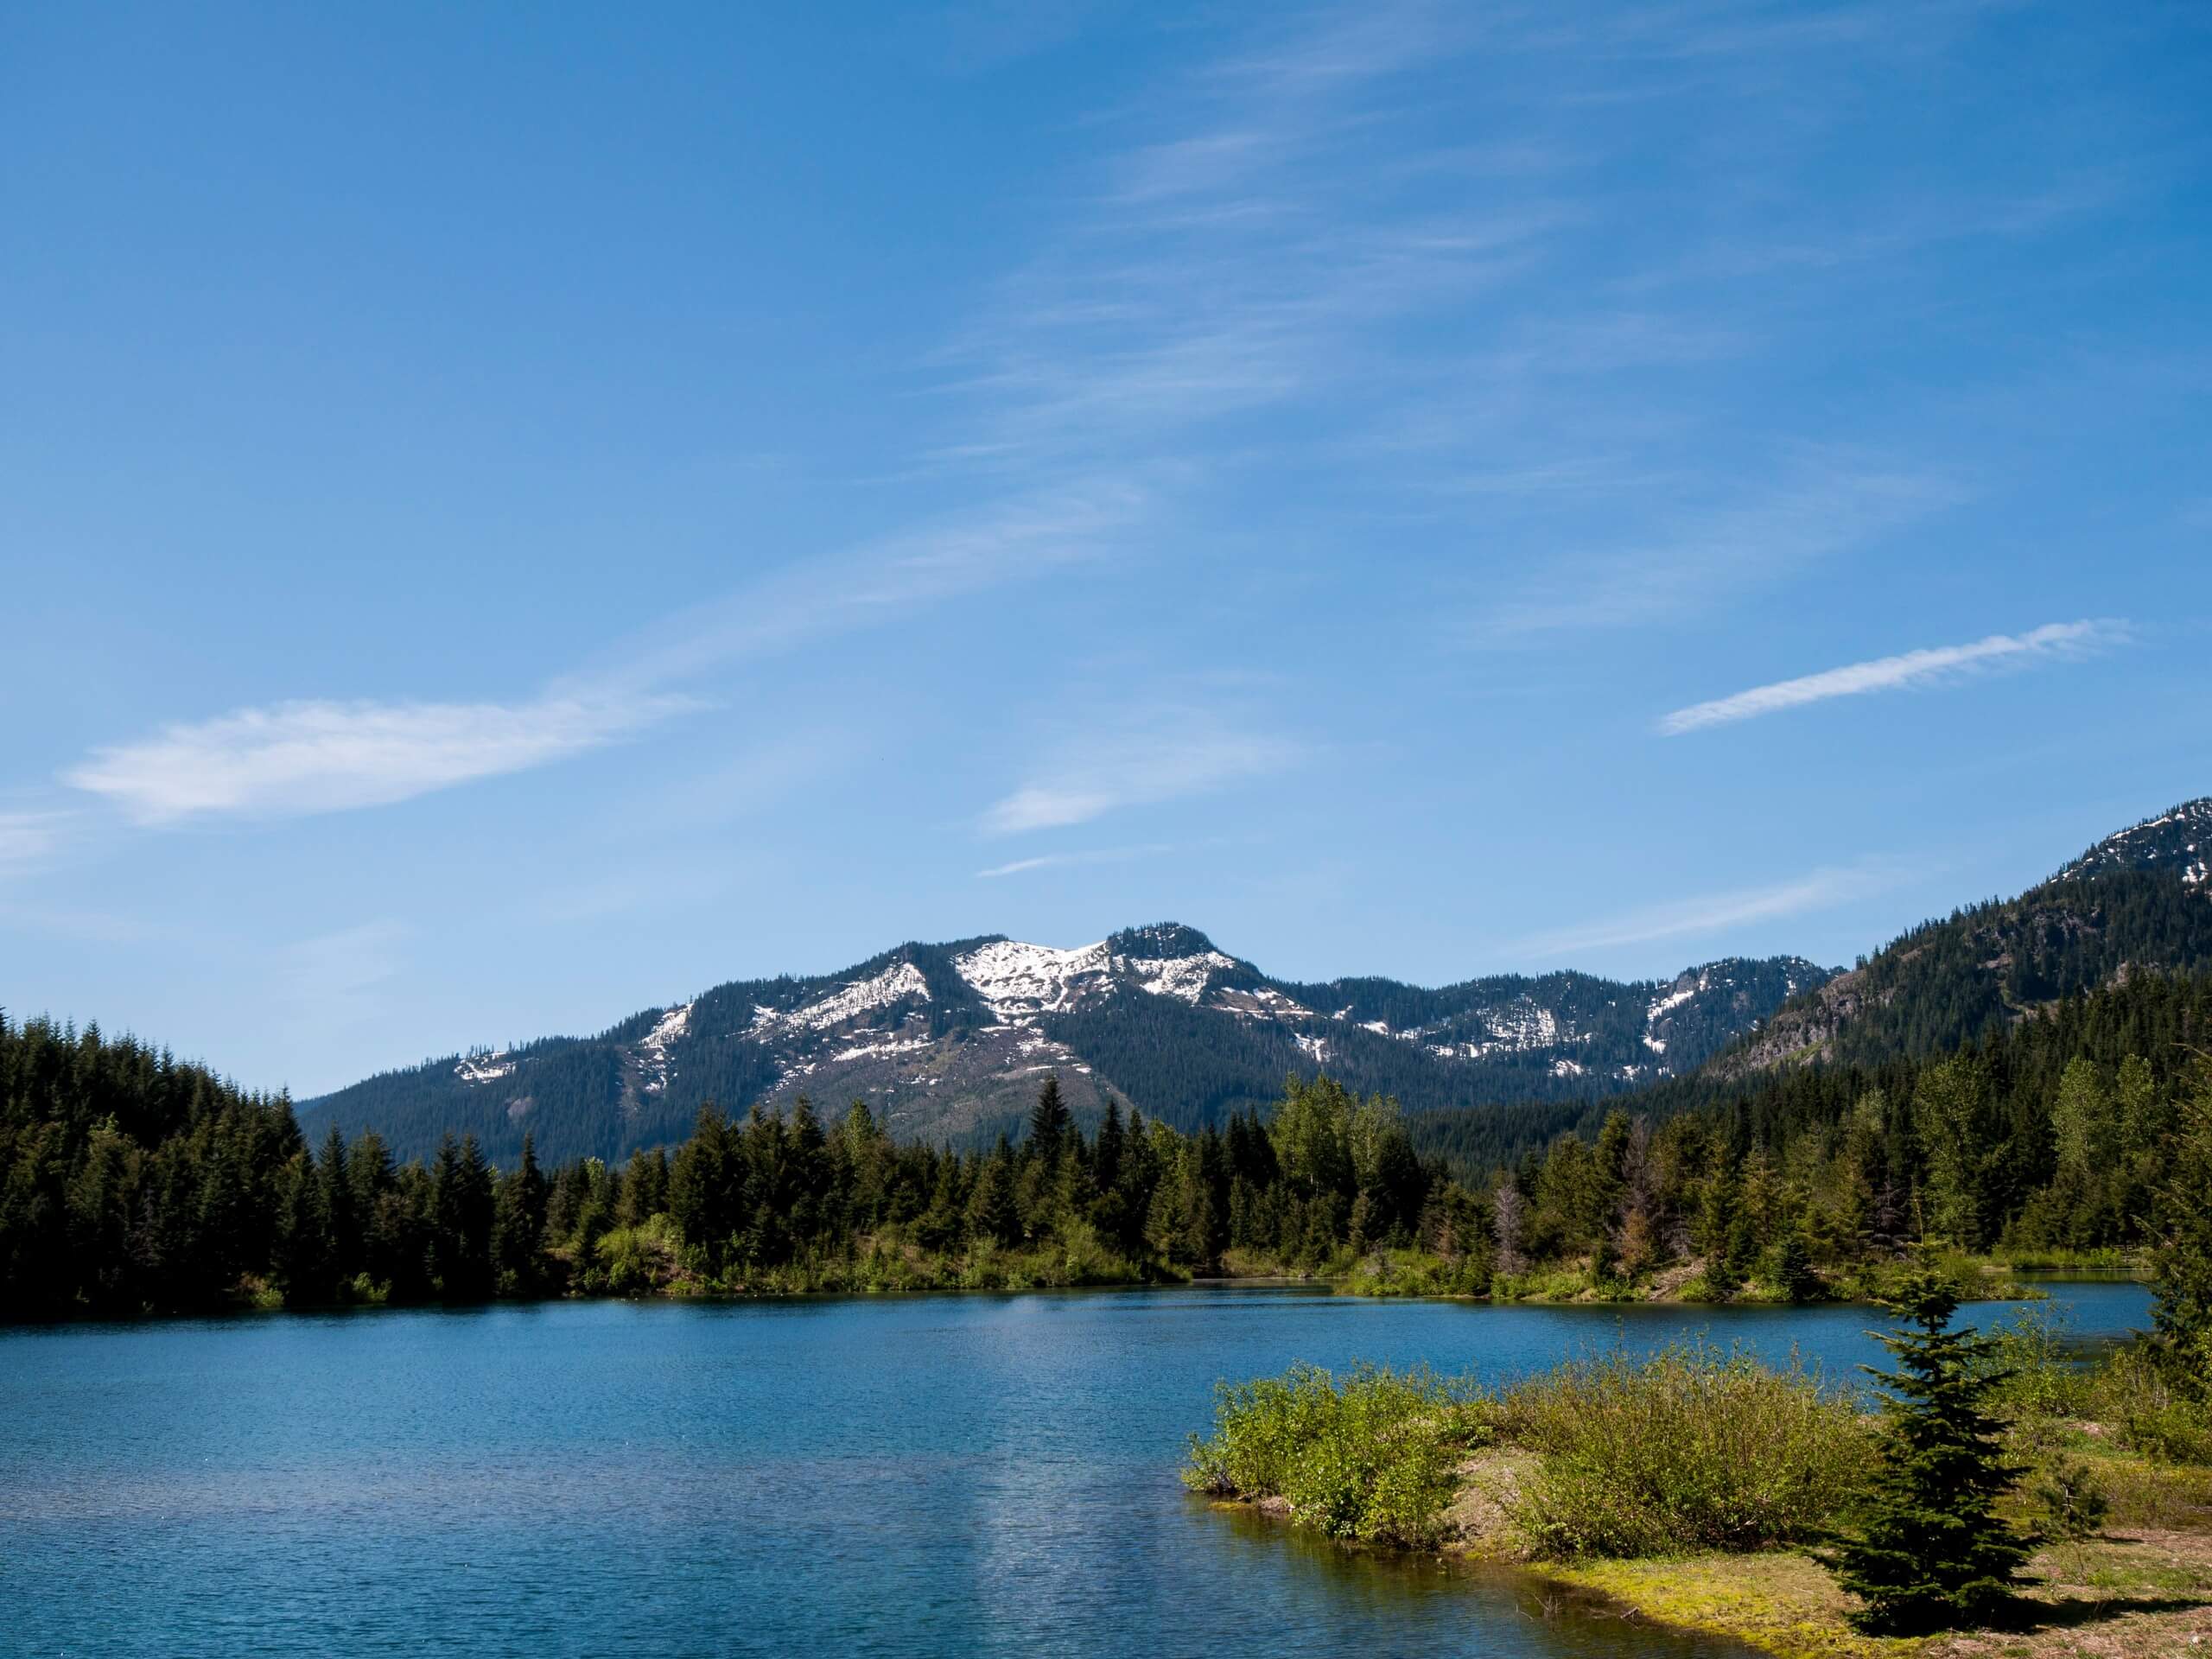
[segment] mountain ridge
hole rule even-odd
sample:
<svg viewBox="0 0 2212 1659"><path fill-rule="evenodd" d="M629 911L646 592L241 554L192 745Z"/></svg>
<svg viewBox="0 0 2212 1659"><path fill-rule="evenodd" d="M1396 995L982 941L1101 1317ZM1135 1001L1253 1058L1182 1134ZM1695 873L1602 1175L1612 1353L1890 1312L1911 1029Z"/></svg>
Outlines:
<svg viewBox="0 0 2212 1659"><path fill-rule="evenodd" d="M474 1134L496 1160L534 1132L542 1154L608 1157L681 1137L706 1100L734 1111L787 1105L803 1093L835 1107L863 1097L904 1137L972 1141L1019 1123L1044 1072L1058 1071L1078 1117L1100 1110L1108 1094L1185 1128L1274 1097L1287 1072L1326 1068L1352 1086L1395 1094L1410 1109L1615 1092L1690 1068L1833 971L1799 957L1715 959L1664 980L1617 982L1575 973L1487 976L1431 988L1370 975L1309 982L1274 979L1181 922L1122 928L1089 945L1054 948L991 934L943 943L906 941L836 974L727 982L677 1005L638 1011L590 1038L550 1037L503 1049L480 1048L379 1074L300 1105L303 1128L377 1128L402 1156L427 1152L446 1129Z"/></svg>
<svg viewBox="0 0 2212 1659"><path fill-rule="evenodd" d="M2208 880L2208 855L2212 855L2212 796L2183 802L2103 838L2039 883L2009 899L1990 899L1920 925L1855 966L1794 997L1768 1021L1710 1060L1707 1070L1722 1082L1741 1081L1782 1065L1832 1060L1872 1062L1888 1054L1920 1057L1961 1046L2069 995L2094 990L2141 971L2212 973L2212 880Z"/></svg>

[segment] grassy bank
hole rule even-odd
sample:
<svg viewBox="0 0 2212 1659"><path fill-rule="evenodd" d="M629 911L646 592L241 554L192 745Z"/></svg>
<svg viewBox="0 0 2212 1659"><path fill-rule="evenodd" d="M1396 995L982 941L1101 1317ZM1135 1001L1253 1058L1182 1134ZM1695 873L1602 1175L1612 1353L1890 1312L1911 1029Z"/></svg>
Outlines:
<svg viewBox="0 0 2212 1659"><path fill-rule="evenodd" d="M2043 1581L2019 1600L2002 1630L1911 1640L1864 1637L1847 1622L1851 1603L1810 1551L1849 1521L1882 1432L1859 1400L1803 1370L1772 1370L1729 1351L1685 1345L1644 1358L1613 1353L1508 1386L1365 1368L1340 1379L1310 1368L1220 1391L1213 1433L1193 1441L1185 1478L1195 1491L1260 1508L1345 1541L1514 1559L1562 1582L1611 1597L1633 1616L1730 1635L1782 1656L1891 1656L1966 1652L2158 1654L2212 1649L2212 1411L2183 1398L2132 1351L2091 1370L2069 1363L2063 1329L2031 1317L2004 1336L2002 1402L2009 1453L2024 1471L2007 1502L2007 1519L2043 1541L2032 1568Z"/></svg>
<svg viewBox="0 0 2212 1659"><path fill-rule="evenodd" d="M963 1290L1024 1290L1185 1282L1188 1274L1154 1257L1134 1258L1111 1249L1087 1224L1072 1224L1057 1239L1007 1246L982 1239L953 1249L931 1250L894 1235L861 1237L849 1249L810 1249L772 1267L732 1263L718 1272L703 1272L664 1217L613 1230L594 1239L588 1254L569 1246L551 1252L569 1294L590 1296L773 1296ZM1886 1263L1784 1287L1755 1277L1723 1292L1691 1261L1672 1273L1638 1281L1593 1278L1586 1264L1559 1265L1471 1282L1464 1265L1414 1249L1346 1250L1317 1265L1300 1266L1257 1251L1230 1251L1217 1266L1223 1279L1297 1279L1341 1294L1385 1297L1440 1297L1497 1302L1778 1304L1813 1300L1876 1301L1890 1293L1897 1268ZM1981 1300L2033 1299L2044 1294L2009 1276L2012 1263L1957 1253L1939 1259ZM266 1305L282 1305L271 1289Z"/></svg>
<svg viewBox="0 0 2212 1659"><path fill-rule="evenodd" d="M1757 1273L1729 1283L1714 1275L1703 1258L1694 1257L1663 1270L1626 1278L1601 1273L1586 1259L1542 1264L1515 1274L1477 1274L1465 1264L1416 1249L1377 1249L1357 1254L1348 1251L1310 1273L1344 1294L1375 1296L1436 1296L1535 1303L1658 1303L1781 1305L1820 1301L1876 1302L1891 1296L1906 1264L1889 1260L1820 1270L1808 1268L1786 1281ZM2021 1300L2043 1294L2013 1278L2018 1272L2125 1271L2130 1263L2113 1252L1980 1255L1938 1250L1923 1255L1964 1287L1972 1300ZM1254 1258L1245 1258L1245 1271L1268 1271Z"/></svg>
<svg viewBox="0 0 2212 1659"><path fill-rule="evenodd" d="M1034 1244L1005 1247L985 1238L951 1250L928 1250L911 1242L881 1236L862 1238L850 1249L804 1250L772 1267L734 1263L715 1273L704 1272L663 1216L645 1224L610 1232L597 1239L588 1259L565 1258L568 1281L578 1294L615 1296L774 1296L969 1290L1021 1290L1137 1285L1179 1281L1184 1275L1155 1262L1133 1260L1106 1247L1086 1224L1073 1224L1058 1238Z"/></svg>

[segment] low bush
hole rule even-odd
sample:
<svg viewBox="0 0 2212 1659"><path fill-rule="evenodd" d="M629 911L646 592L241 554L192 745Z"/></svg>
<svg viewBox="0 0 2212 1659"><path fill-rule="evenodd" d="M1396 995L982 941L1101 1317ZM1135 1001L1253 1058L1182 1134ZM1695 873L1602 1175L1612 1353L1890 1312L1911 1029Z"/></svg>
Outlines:
<svg viewBox="0 0 2212 1659"><path fill-rule="evenodd" d="M1588 1287L1588 1276L1579 1268L1563 1268L1534 1271L1517 1275L1500 1275L1492 1282L1491 1292L1493 1300L1506 1301L1521 1300L1570 1301L1577 1300Z"/></svg>
<svg viewBox="0 0 2212 1659"><path fill-rule="evenodd" d="M2033 1505L2034 1535L2044 1540L2082 1541L2097 1534L2111 1513L2111 1496L2104 1483L2084 1460L2060 1453L2050 1457L2033 1470L2028 1489Z"/></svg>
<svg viewBox="0 0 2212 1659"><path fill-rule="evenodd" d="M636 1226L607 1231L595 1242L593 1262L586 1272L585 1286L593 1292L620 1296L642 1296L666 1291L678 1276L681 1235L668 1216L657 1215Z"/></svg>
<svg viewBox="0 0 2212 1659"><path fill-rule="evenodd" d="M2133 1348L2118 1352L2090 1375L2083 1415L2110 1426L2124 1446L2155 1459L2180 1465L2212 1465L2212 1404L2203 1395L2177 1388L2174 1376L2149 1352Z"/></svg>
<svg viewBox="0 0 2212 1659"><path fill-rule="evenodd" d="M1486 1294L1492 1287L1490 1273L1479 1262L1465 1256L1450 1260L1428 1252L1411 1249L1394 1249L1372 1252L1360 1258L1348 1274L1334 1281L1332 1287L1339 1294L1379 1296L1465 1297Z"/></svg>
<svg viewBox="0 0 2212 1659"><path fill-rule="evenodd" d="M1213 1434L1192 1438L1184 1479L1194 1490L1246 1499L1283 1498L1294 1516L1332 1537L1426 1548L1444 1541L1447 1511L1456 1494L1455 1470L1471 1446L1488 1437L1483 1402L1468 1386L1440 1380L1424 1370L1404 1374L1363 1365L1340 1382L1320 1368L1300 1364L1280 1377L1218 1387Z"/></svg>
<svg viewBox="0 0 2212 1659"><path fill-rule="evenodd" d="M1636 1555L1707 1549L1746 1550L1820 1536L1862 1484L1872 1458L1872 1433L1852 1404L1795 1362L1787 1370L1771 1370L1745 1354L1699 1344L1673 1347L1642 1360L1621 1353L1581 1361L1515 1386L1500 1401L1497 1427L1502 1438L1539 1453L1541 1461L1508 1509L1510 1517L1540 1554Z"/></svg>

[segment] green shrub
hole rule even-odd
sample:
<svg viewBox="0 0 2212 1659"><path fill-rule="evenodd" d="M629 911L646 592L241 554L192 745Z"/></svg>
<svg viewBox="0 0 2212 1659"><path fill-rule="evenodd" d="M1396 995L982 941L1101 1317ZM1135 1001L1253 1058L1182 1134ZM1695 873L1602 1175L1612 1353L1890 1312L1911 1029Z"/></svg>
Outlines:
<svg viewBox="0 0 2212 1659"><path fill-rule="evenodd" d="M1541 1463L1508 1508L1513 1521L1544 1554L1637 1555L1704 1549L1746 1550L1817 1536L1863 1480L1872 1457L1871 1434L1853 1408L1795 1362L1787 1370L1772 1370L1744 1354L1700 1344L1673 1347L1641 1360L1619 1353L1573 1363L1510 1389L1500 1403L1500 1436L1541 1454Z"/></svg>
<svg viewBox="0 0 2212 1659"><path fill-rule="evenodd" d="M1247 1499L1282 1498L1296 1518L1332 1537L1423 1548L1441 1542L1456 1486L1454 1468L1484 1433L1481 1401L1466 1385L1443 1382L1424 1370L1404 1373L1362 1365L1340 1382L1320 1368L1299 1364L1281 1377L1217 1387L1214 1431L1205 1440L1192 1436L1184 1481L1195 1490Z"/></svg>
<svg viewBox="0 0 2212 1659"><path fill-rule="evenodd" d="M2175 1464L2212 1465L2212 1406L2200 1395L2177 1384L2170 1369L2139 1348L2120 1351L2089 1376L2082 1414L2113 1427L2124 1445L2147 1456Z"/></svg>
<svg viewBox="0 0 2212 1659"><path fill-rule="evenodd" d="M2012 1418L2078 1418L2092 1414L2090 1404L2096 1374L2085 1361L2065 1313L2049 1303L2031 1304L1988 1332L1989 1351L1980 1368L1992 1377L1992 1402Z"/></svg>
<svg viewBox="0 0 2212 1659"><path fill-rule="evenodd" d="M1494 1280L1491 1291L1493 1300L1573 1301L1587 1287L1587 1278L1580 1270L1561 1268L1510 1276L1502 1275Z"/></svg>
<svg viewBox="0 0 2212 1659"><path fill-rule="evenodd" d="M657 1215L634 1227L613 1230L597 1239L594 1249L595 1262L587 1278L588 1288L620 1296L642 1296L666 1289L677 1275L681 1237L669 1216Z"/></svg>
<svg viewBox="0 0 2212 1659"><path fill-rule="evenodd" d="M1491 1275L1480 1262L1465 1256L1451 1262L1429 1252L1409 1249L1388 1249L1373 1252L1361 1258L1346 1276L1336 1281L1332 1287L1338 1294L1376 1296L1471 1296L1484 1294L1491 1289Z"/></svg>
<svg viewBox="0 0 2212 1659"><path fill-rule="evenodd" d="M2111 1510L2111 1497L2105 1486L2083 1460L2062 1454L2052 1457L2036 1471L2029 1490L2036 1509L2036 1535L2047 1540L2078 1541L2094 1535L2102 1528Z"/></svg>

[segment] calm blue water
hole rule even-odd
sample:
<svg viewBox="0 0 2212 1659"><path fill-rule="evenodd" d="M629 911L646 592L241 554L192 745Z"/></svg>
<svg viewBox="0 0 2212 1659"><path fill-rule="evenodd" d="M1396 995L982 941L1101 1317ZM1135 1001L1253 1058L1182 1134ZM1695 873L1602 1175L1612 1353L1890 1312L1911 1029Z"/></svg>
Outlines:
<svg viewBox="0 0 2212 1659"><path fill-rule="evenodd" d="M1352 1555L1188 1497L1174 1481L1185 1434L1207 1424L1215 1379L1363 1358L1503 1376L1620 1339L1641 1347L1700 1330L1783 1357L1792 1345L1834 1370L1872 1357L1867 1309L1531 1308L1343 1300L1290 1289L1187 1290L728 1306L581 1304L0 1332L0 1652L27 1655L1173 1655L1258 1650L1373 1655L1721 1655L1727 1644L1665 1638L1571 1611L1549 1615L1522 1577ZM2083 1336L2116 1333L2148 1319L2140 1286L2053 1286Z"/></svg>

